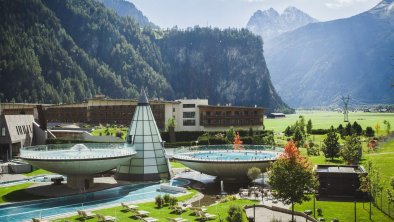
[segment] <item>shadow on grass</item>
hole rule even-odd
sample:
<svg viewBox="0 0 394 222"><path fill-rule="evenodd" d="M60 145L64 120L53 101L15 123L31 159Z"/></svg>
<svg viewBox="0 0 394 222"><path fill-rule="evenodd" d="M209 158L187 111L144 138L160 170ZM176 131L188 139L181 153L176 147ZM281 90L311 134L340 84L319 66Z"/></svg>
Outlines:
<svg viewBox="0 0 394 222"><path fill-rule="evenodd" d="M19 190L13 191L3 196L2 199L7 202L14 202L29 201L34 200L45 199L49 197L46 197L40 196L29 193L22 189L23 190Z"/></svg>

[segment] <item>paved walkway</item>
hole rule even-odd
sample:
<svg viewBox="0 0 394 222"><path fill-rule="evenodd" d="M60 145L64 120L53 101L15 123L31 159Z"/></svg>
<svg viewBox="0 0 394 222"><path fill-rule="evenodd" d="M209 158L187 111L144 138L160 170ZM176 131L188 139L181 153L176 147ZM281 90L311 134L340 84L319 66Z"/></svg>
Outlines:
<svg viewBox="0 0 394 222"><path fill-rule="evenodd" d="M256 217L256 222L269 222L274 218L279 220L285 222L289 221L291 219L291 215L275 211L272 211L266 208L262 207L256 207L255 211ZM246 209L246 213L248 217L253 217L253 208L248 208L250 209ZM305 218L299 216L295 216L296 221L302 222L306 220Z"/></svg>
<svg viewBox="0 0 394 222"><path fill-rule="evenodd" d="M14 181L18 180L27 179L28 177L22 174L2 174L0 177L0 181L3 182Z"/></svg>

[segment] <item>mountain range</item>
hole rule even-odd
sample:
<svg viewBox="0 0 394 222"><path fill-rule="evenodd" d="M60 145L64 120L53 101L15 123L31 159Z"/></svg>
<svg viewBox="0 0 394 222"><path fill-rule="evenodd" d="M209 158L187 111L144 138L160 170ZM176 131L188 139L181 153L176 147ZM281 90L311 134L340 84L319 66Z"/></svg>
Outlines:
<svg viewBox="0 0 394 222"><path fill-rule="evenodd" d="M285 32L265 42L265 56L272 78L273 83L278 92L287 103L294 107L310 107L327 106L339 104L341 96L351 95L351 105L381 104L394 104L394 90L392 86L394 82L394 5L393 0L385 0L373 8L363 13L347 18L324 22L317 22L309 23L292 31ZM277 26L280 31L282 28Z"/></svg>
<svg viewBox="0 0 394 222"><path fill-rule="evenodd" d="M292 111L277 94L272 84L263 54L262 39L245 29L231 29L195 28L184 31L175 29L167 30L153 29L150 25L142 26L131 16L120 16L99 2L92 0L81 1L77 0L5 0L0 2L0 101L55 103L70 103L80 101L98 94L103 94L111 98L137 98L139 88L145 86L150 97L172 99L185 97L194 98L208 98L211 104L255 105L283 111Z"/></svg>
<svg viewBox="0 0 394 222"><path fill-rule="evenodd" d="M282 34L296 29L310 23L316 22L318 21L307 14L298 9L294 7L287 7L280 15L275 9L271 8L263 11L259 10L256 11L249 20L247 24L247 29L258 35L262 36L264 41L266 42Z"/></svg>

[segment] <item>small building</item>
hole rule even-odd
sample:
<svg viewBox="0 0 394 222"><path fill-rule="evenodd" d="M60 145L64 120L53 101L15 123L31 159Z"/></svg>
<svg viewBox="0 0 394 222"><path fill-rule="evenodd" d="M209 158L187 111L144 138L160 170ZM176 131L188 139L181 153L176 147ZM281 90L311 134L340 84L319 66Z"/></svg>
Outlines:
<svg viewBox="0 0 394 222"><path fill-rule="evenodd" d="M267 118L284 118L285 116L285 114L283 113L271 113L267 115Z"/></svg>
<svg viewBox="0 0 394 222"><path fill-rule="evenodd" d="M316 165L314 169L317 175L320 185L318 191L319 197L327 198L338 197L354 197L361 198L364 194L359 190L360 184L359 175L367 173L363 167L358 165L342 165L338 166L332 165Z"/></svg>
<svg viewBox="0 0 394 222"><path fill-rule="evenodd" d="M34 145L45 144L46 134L35 121L33 115L0 115L0 160L10 160L14 156L19 155L19 148Z"/></svg>

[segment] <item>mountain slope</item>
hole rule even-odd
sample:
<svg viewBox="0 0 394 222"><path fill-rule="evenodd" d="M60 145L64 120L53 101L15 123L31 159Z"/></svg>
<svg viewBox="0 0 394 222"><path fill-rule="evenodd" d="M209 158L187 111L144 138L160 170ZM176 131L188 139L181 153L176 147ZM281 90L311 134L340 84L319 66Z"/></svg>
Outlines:
<svg viewBox="0 0 394 222"><path fill-rule="evenodd" d="M328 22L314 23L284 34L272 40L266 47L265 53L268 66L272 75L273 82L281 96L291 105L296 107L323 106L330 105L336 102L340 96L349 94L354 100L361 104L372 103L394 103L394 92L390 85L393 81L394 75L393 61L394 49L394 39L393 0L386 0L370 11L348 18Z"/></svg>
<svg viewBox="0 0 394 222"><path fill-rule="evenodd" d="M249 20L247 24L247 29L258 35L262 36L264 41L266 42L278 36L283 33L294 30L310 23L317 22L317 20L309 16L309 15L294 7L287 7L282 14L280 14L272 8L264 11L259 10L255 12Z"/></svg>
<svg viewBox="0 0 394 222"><path fill-rule="evenodd" d="M276 93L272 85L264 59L261 39L246 30L193 29L188 31L168 30L169 31L153 30L149 27L142 28L131 17L121 17L98 2L91 0L33 0L29 1L17 0L0 1L0 101L59 103L67 103L81 101L98 93L102 93L112 98L125 98L136 97L139 88L145 86L150 97L170 99L185 97L209 98L211 103L232 103L236 105L258 105L273 109L288 109ZM212 47L221 40L224 44L219 47ZM188 59L183 61L182 54ZM195 43L194 47L188 46Z"/></svg>
<svg viewBox="0 0 394 222"><path fill-rule="evenodd" d="M143 15L143 13L139 10L136 7L133 3L125 0L96 0L99 2L105 5L106 7L111 9L115 11L119 16L123 16L124 17L129 16L133 18L142 26L148 26L154 28L158 28L158 26L149 21L147 17Z"/></svg>
<svg viewBox="0 0 394 222"><path fill-rule="evenodd" d="M222 31L218 29L200 28L195 28L184 32L171 31L159 41L165 61L172 65L165 75L173 87L176 97L179 98L186 96L194 98L208 98L212 104L223 103L230 103L234 105L257 105L269 108L269 107L288 111L287 106L277 94L271 83L269 72L266 66L263 51L261 38L254 35L245 29L239 30L235 30L227 29Z"/></svg>

